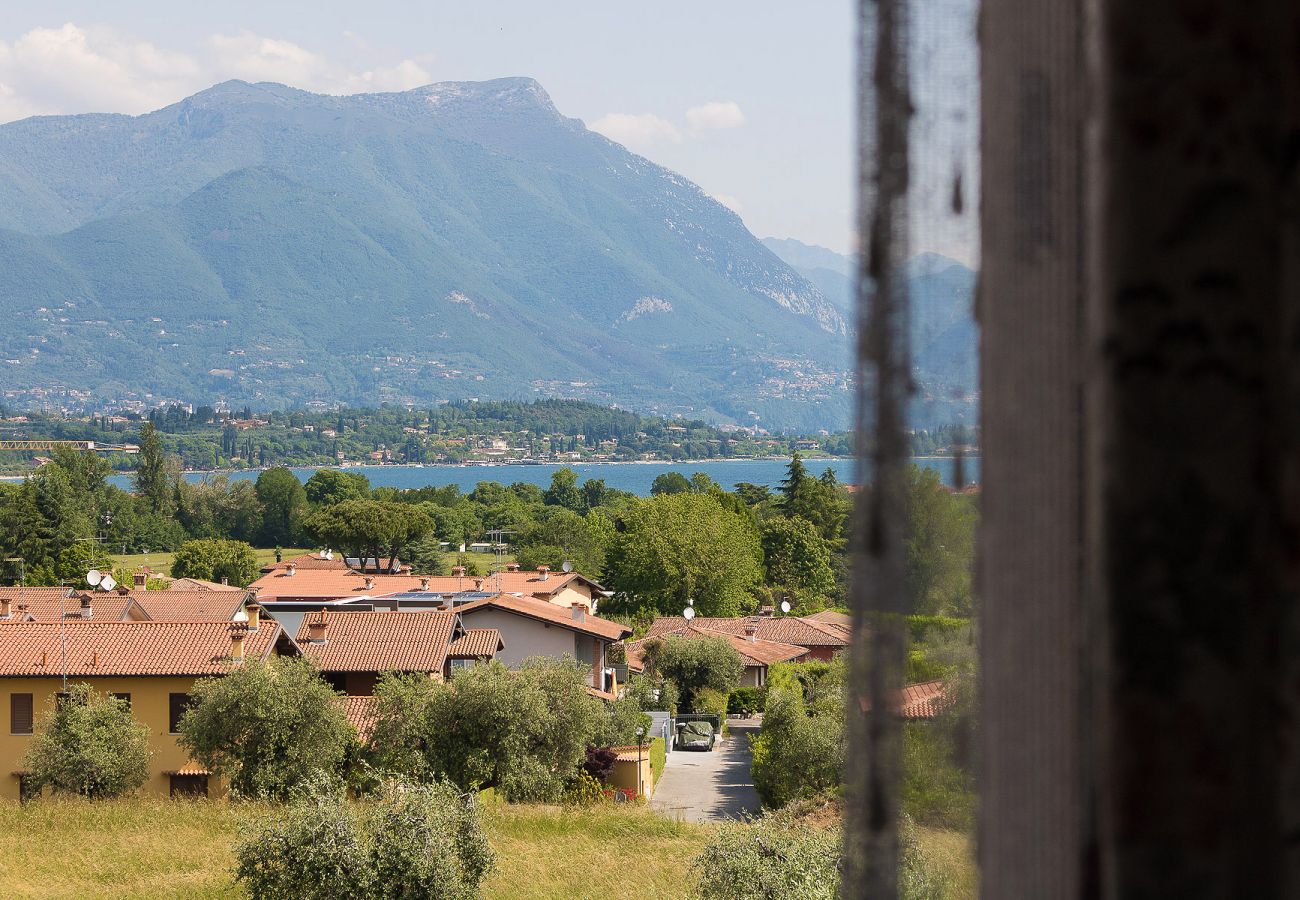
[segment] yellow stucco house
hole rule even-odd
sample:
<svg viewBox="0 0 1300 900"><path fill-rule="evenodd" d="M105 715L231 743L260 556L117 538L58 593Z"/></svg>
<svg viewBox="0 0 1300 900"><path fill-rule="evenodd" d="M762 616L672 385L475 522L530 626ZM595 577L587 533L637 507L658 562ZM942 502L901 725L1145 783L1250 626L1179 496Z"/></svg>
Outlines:
<svg viewBox="0 0 1300 900"><path fill-rule="evenodd" d="M224 674L247 659L262 660L277 652L294 653L297 649L278 624L249 606L248 622L202 621L120 621L10 622L0 625L0 706L8 715L7 726L0 731L0 797L17 801L25 795L23 760L43 714L50 709L66 681L89 683L94 689L127 699L135 719L150 727L150 776L142 791L159 797L179 794L222 795L225 787L194 763L178 743L177 724L185 708L191 688L197 678Z"/></svg>

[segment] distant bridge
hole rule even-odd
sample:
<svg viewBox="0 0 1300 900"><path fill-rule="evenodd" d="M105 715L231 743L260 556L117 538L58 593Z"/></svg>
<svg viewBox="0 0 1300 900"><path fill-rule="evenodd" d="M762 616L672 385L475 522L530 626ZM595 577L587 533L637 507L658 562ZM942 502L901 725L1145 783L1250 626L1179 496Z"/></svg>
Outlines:
<svg viewBox="0 0 1300 900"><path fill-rule="evenodd" d="M67 448L101 453L118 452L132 454L138 453L139 447L135 445L116 445L98 444L92 441L54 440L0 440L0 451L52 451L59 448Z"/></svg>

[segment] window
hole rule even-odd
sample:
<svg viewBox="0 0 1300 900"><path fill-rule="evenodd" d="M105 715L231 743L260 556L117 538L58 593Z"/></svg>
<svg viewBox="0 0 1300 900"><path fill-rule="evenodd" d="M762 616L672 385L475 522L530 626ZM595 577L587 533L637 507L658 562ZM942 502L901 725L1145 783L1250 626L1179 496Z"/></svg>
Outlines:
<svg viewBox="0 0 1300 900"><path fill-rule="evenodd" d="M11 693L11 734L33 734L33 695L29 693Z"/></svg>
<svg viewBox="0 0 1300 900"><path fill-rule="evenodd" d="M183 775L175 774L170 776L170 797L208 797L208 775ZM172 695L186 697L189 695Z"/></svg>
<svg viewBox="0 0 1300 900"><path fill-rule="evenodd" d="M190 702L190 695L186 693L169 693L169 733L178 735L180 722Z"/></svg>
<svg viewBox="0 0 1300 900"><path fill-rule="evenodd" d="M129 710L131 707L131 694L128 692L111 692L110 696L123 702Z"/></svg>

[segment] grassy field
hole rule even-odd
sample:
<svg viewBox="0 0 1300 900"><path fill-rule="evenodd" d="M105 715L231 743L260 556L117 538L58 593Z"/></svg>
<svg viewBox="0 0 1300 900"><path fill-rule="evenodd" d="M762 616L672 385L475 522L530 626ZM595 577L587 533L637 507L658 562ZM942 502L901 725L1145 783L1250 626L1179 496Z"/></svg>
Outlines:
<svg viewBox="0 0 1300 900"><path fill-rule="evenodd" d="M0 833L11 836L0 859L0 897L145 898L170 897L207 898L244 896L232 880L233 848L243 829L267 809L256 804L139 800L91 802L49 798L23 806L0 802ZM558 807L489 805L484 808L485 823L498 865L484 886L484 897L505 900L600 897L604 900L688 897L693 887L689 864L709 835L709 827L670 820L644 808L608 807L573 809ZM954 832L920 827L917 832L926 853L948 874L948 900L973 900L978 894L970 837Z"/></svg>
<svg viewBox="0 0 1300 900"><path fill-rule="evenodd" d="M0 803L0 833L11 837L0 857L0 896L8 898L54 897L81 898L236 897L244 895L232 881L233 851L242 827L262 812L258 805L154 800L88 802L48 799L22 806ZM484 887L484 897L517 900L590 897L608 898L685 897L691 888L686 866L708 835L708 827L670 821L646 809L621 807L580 809L493 805L485 808L485 821L498 866Z"/></svg>
<svg viewBox="0 0 1300 900"><path fill-rule="evenodd" d="M169 573L174 554L170 552L160 551L151 553L123 555L113 555L114 567L126 566L133 569L140 566L147 566L155 572L165 575ZM463 555L468 562L477 566L480 572L486 574L492 565L501 565L514 561L514 557L510 555L499 556L488 553L468 553L464 554L447 554L447 563L448 569L457 563L457 558ZM275 562L275 549L255 549L259 567ZM305 553L314 552L309 549L282 549L282 555L285 559Z"/></svg>

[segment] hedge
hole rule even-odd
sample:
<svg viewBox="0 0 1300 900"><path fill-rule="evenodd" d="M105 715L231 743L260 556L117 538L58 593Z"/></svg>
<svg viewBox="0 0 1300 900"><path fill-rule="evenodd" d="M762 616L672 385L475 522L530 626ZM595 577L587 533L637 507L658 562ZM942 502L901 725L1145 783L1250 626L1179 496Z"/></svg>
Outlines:
<svg viewBox="0 0 1300 900"><path fill-rule="evenodd" d="M649 745L649 756L652 768L653 778L656 783L663 773L666 762L666 743L663 737L657 737L652 739Z"/></svg>

